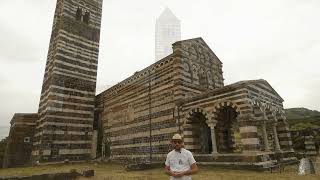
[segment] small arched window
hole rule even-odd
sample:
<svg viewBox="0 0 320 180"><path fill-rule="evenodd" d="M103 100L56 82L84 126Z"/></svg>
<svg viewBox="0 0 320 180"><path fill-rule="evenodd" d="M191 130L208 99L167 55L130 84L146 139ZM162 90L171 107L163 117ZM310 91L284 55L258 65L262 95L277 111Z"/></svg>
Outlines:
<svg viewBox="0 0 320 180"><path fill-rule="evenodd" d="M208 87L208 84L207 75L202 68L198 71L199 82L200 86L204 87Z"/></svg>
<svg viewBox="0 0 320 180"><path fill-rule="evenodd" d="M78 6L76 13L76 20L81 21L82 17L82 9L79 7Z"/></svg>
<svg viewBox="0 0 320 180"><path fill-rule="evenodd" d="M90 12L86 11L84 17L83 16L83 21L87 24L89 24L90 16Z"/></svg>

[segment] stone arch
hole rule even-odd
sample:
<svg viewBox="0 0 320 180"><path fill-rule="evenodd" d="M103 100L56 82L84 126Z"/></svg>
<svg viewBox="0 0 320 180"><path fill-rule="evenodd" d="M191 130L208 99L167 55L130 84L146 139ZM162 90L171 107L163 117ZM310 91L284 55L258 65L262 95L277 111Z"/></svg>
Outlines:
<svg viewBox="0 0 320 180"><path fill-rule="evenodd" d="M196 64L192 64L192 71L191 69L193 79L198 79L198 66Z"/></svg>
<svg viewBox="0 0 320 180"><path fill-rule="evenodd" d="M220 153L240 153L242 150L242 145L239 126L239 118L238 118L241 112L239 107L236 104L236 103L230 100L223 100L215 103L212 110L212 120L216 122L215 125L214 130L216 138L217 147L217 151Z"/></svg>
<svg viewBox="0 0 320 180"><path fill-rule="evenodd" d="M259 99L255 98L251 101L251 105L253 110L253 119L258 120L256 124L257 130L257 137L259 141L259 145L257 147L259 150L264 151L270 151L270 147L273 147L274 140L273 135L272 127L270 126L270 122L272 122L272 117L270 117L271 112L269 112L271 108L270 104L261 102Z"/></svg>
<svg viewBox="0 0 320 180"><path fill-rule="evenodd" d="M205 68L200 67L198 73L199 83L201 87L208 87L208 80L207 75L204 69Z"/></svg>
<svg viewBox="0 0 320 180"><path fill-rule="evenodd" d="M269 107L264 103L263 103L259 100L255 98L254 99L250 101L250 104L252 108L253 112L254 119L255 118L259 120L268 120L268 117L266 115L266 109Z"/></svg>
<svg viewBox="0 0 320 180"><path fill-rule="evenodd" d="M283 112L281 111L279 111L277 115L278 119L278 121L279 121L285 124L288 124L287 118L286 118L284 110Z"/></svg>
<svg viewBox="0 0 320 180"><path fill-rule="evenodd" d="M82 8L78 7L77 6L76 15L76 20L81 21L82 19Z"/></svg>
<svg viewBox="0 0 320 180"><path fill-rule="evenodd" d="M192 76L190 65L188 62L184 62L183 65L183 67L185 71L190 73Z"/></svg>
<svg viewBox="0 0 320 180"><path fill-rule="evenodd" d="M278 120L278 118L279 120L281 116L280 115L280 111L275 107L269 104L265 103L263 105L265 109L266 113L266 117L267 116L269 121L277 122Z"/></svg>
<svg viewBox="0 0 320 180"><path fill-rule="evenodd" d="M90 11L86 10L83 16L83 22L87 24L89 24L90 20L90 13L91 15Z"/></svg>
<svg viewBox="0 0 320 180"><path fill-rule="evenodd" d="M225 101L220 101L216 102L212 109L212 118L217 118L217 113L220 109L224 107L229 106L235 109L235 110L240 116L241 112L240 109L236 104L236 103L230 100L223 100Z"/></svg>
<svg viewBox="0 0 320 180"><path fill-rule="evenodd" d="M262 115L259 115L259 111L258 113L254 111L254 116L257 120L261 120L259 128L257 134L258 132L258 138L260 138L260 142L264 142L260 144L260 146L261 150L270 151L268 150L276 151L280 151L280 141L285 141L282 143L287 143L290 138L288 135L288 124L287 124L284 116L284 112L281 107L279 107L272 103L268 102L263 102L257 98L254 98L251 102L251 104L253 108L254 109L252 110L259 109ZM281 136L278 135L281 134Z"/></svg>
<svg viewBox="0 0 320 180"><path fill-rule="evenodd" d="M187 149L191 149L194 152L202 154L210 154L212 151L212 144L210 126L209 128L208 121L210 116L209 115L204 109L200 108L195 108L190 110L186 116L186 118L183 127L184 141Z"/></svg>
<svg viewBox="0 0 320 180"><path fill-rule="evenodd" d="M251 106L258 107L260 108L264 106L262 105L261 101L255 98L251 100L250 103Z"/></svg>
<svg viewBox="0 0 320 180"><path fill-rule="evenodd" d="M212 74L210 70L208 70L207 73L208 85L211 86L213 85Z"/></svg>
<svg viewBox="0 0 320 180"><path fill-rule="evenodd" d="M285 114L285 112L282 107L275 107L274 105L273 111L275 112L274 115L276 120L274 124L276 133L278 137L279 144L278 148L280 149L274 149L276 150L293 151L293 146L291 134L289 127L289 123L287 121Z"/></svg>
<svg viewBox="0 0 320 180"><path fill-rule="evenodd" d="M208 52L204 54L205 56L206 63L207 62L211 63L210 62L210 53ZM208 51L208 50L207 49L207 51Z"/></svg>
<svg viewBox="0 0 320 180"><path fill-rule="evenodd" d="M208 122L209 118L209 113L204 110L205 109L199 108L194 108L189 111L188 112L186 116L186 118L184 122L184 126L185 125L190 122L190 118L191 119L193 114L199 112L197 113L202 113L206 119L207 120L206 123Z"/></svg>

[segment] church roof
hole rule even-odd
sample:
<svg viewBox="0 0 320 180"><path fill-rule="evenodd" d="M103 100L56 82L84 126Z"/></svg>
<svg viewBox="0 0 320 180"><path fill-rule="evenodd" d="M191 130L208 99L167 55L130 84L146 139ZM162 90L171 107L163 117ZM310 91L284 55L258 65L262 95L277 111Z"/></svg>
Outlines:
<svg viewBox="0 0 320 180"><path fill-rule="evenodd" d="M221 92L234 91L241 88L246 87L250 86L248 85L253 85L262 84L269 88L268 89L272 91L272 93L278 97L282 102L284 101L283 99L274 89L266 80L262 79L258 79L256 80L247 80L239 81L235 83L224 86L223 87L211 90L208 91L197 95L189 98L183 101L185 102L182 103L186 103L199 100L200 99L205 98L209 96L214 96L219 93Z"/></svg>
<svg viewBox="0 0 320 180"><path fill-rule="evenodd" d="M256 80L245 80L234 83L229 85L230 86L245 86L251 84L263 84L267 86L273 93L274 94L278 96L282 101L284 101L282 97L276 92L278 91L275 91L273 87L268 83L269 82L263 79L258 79Z"/></svg>
<svg viewBox="0 0 320 180"><path fill-rule="evenodd" d="M195 42L203 42L201 43L208 47L209 50L218 61L222 64L223 64L222 62L213 51L210 47L202 38L203 37L196 37L198 38L194 38L183 40L178 41L172 44L174 46L179 46L181 44L188 42L192 43Z"/></svg>

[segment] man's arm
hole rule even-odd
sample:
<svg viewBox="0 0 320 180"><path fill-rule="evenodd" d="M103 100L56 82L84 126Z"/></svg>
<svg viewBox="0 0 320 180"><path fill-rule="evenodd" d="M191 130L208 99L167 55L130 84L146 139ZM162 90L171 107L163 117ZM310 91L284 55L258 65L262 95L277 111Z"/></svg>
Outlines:
<svg viewBox="0 0 320 180"><path fill-rule="evenodd" d="M196 163L194 163L190 166L191 168L191 169L187 171L186 171L182 174L187 175L192 175L197 173L198 171L198 167Z"/></svg>
<svg viewBox="0 0 320 180"><path fill-rule="evenodd" d="M170 170L170 166L165 166L165 173L170 176L174 175L172 174L174 173Z"/></svg>

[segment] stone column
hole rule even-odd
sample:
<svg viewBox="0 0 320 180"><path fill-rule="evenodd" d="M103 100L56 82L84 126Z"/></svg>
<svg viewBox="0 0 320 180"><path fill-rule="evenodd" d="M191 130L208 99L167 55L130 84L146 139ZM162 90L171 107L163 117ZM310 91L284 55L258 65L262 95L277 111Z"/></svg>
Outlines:
<svg viewBox="0 0 320 180"><path fill-rule="evenodd" d="M211 127L211 131L212 145L212 154L217 154L218 153L217 148L216 139L215 135L215 131L214 127Z"/></svg>
<svg viewBox="0 0 320 180"><path fill-rule="evenodd" d="M270 151L270 149L269 144L267 131L266 126L266 122L264 121L262 125L263 140L264 142L264 150L266 151Z"/></svg>
<svg viewBox="0 0 320 180"><path fill-rule="evenodd" d="M260 107L261 112L262 110L263 116L263 121L262 128L263 138L265 151L270 151L270 149L269 144L267 131L266 127L266 123L268 119L267 115L266 114L266 108L267 107L264 106Z"/></svg>
<svg viewBox="0 0 320 180"><path fill-rule="evenodd" d="M279 140L277 132L277 126L276 128L277 124L278 123L274 123L272 127L273 129L274 138L275 146L275 150L276 152L280 152L281 151L280 146Z"/></svg>
<svg viewBox="0 0 320 180"><path fill-rule="evenodd" d="M217 145L215 131L216 122L213 122L209 124L209 125L211 132L212 148L212 153L213 155L218 154Z"/></svg>

